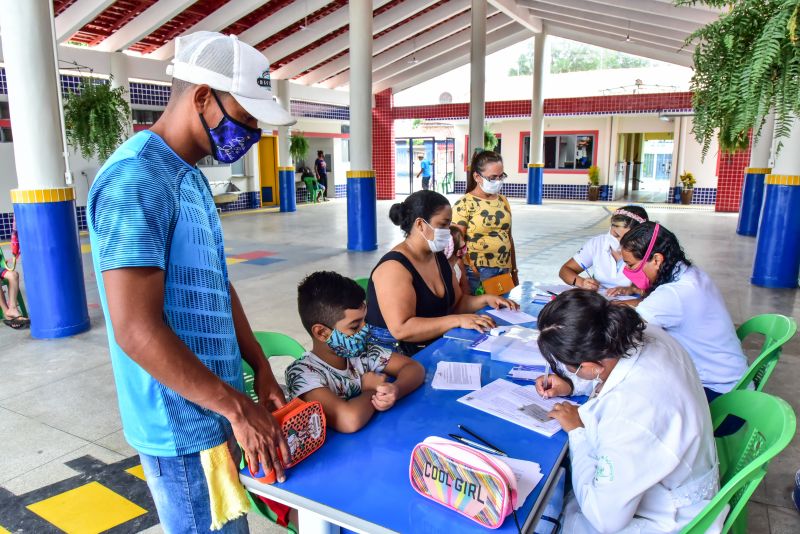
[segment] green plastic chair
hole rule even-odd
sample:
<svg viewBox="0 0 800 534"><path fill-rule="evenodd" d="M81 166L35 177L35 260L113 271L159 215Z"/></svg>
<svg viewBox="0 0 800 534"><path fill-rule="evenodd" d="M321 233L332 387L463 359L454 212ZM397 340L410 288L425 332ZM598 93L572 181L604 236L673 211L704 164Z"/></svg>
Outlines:
<svg viewBox="0 0 800 534"><path fill-rule="evenodd" d="M367 277L360 277L362 278L357 278L353 280L356 282L366 293L368 288L369 278Z"/></svg>
<svg viewBox="0 0 800 534"><path fill-rule="evenodd" d="M716 443L720 466L720 491L698 516L682 530L682 534L700 534L706 532L728 504L730 509L723 525L722 533L732 532L738 534L747 532L747 502L765 476L769 462L789 444L795 434L796 426L795 414L789 404L780 398L758 391L731 391L719 397L710 404L713 425L716 429L729 415L743 419L745 423L736 433L716 438Z"/></svg>
<svg viewBox="0 0 800 534"><path fill-rule="evenodd" d="M308 202L314 203L318 203L322 193L322 190L319 186L316 178L312 177L304 177L303 180L305 184L308 195Z"/></svg>
<svg viewBox="0 0 800 534"><path fill-rule="evenodd" d="M21 286L17 296L17 307L24 317L29 317L28 313L22 293ZM0 272L4 269L10 270L7 265L3 252L0 249ZM0 284L7 287L10 283L4 278L0 280ZM0 320L5 318L1 309L0 312Z"/></svg>
<svg viewBox="0 0 800 534"><path fill-rule="evenodd" d="M295 359L300 359L305 351L302 345L291 337L282 333L258 331L253 333L267 358L275 356L289 356ZM265 503L247 491L248 498L251 503L251 508L271 521L277 524L277 517L268 507ZM248 363L243 360L243 371L246 394L258 403L258 398L254 389L254 371ZM296 527L290 524L287 530L293 534L297 533Z"/></svg>
<svg viewBox="0 0 800 534"><path fill-rule="evenodd" d="M737 330L737 335L741 341L751 334L762 334L765 338L759 355L750 366L747 371L734 388L736 390L746 390L752 382L758 392L762 390L777 364L782 351L782 346L794 336L797 330L797 324L793 318L777 314L764 314L753 317L741 325Z"/></svg>

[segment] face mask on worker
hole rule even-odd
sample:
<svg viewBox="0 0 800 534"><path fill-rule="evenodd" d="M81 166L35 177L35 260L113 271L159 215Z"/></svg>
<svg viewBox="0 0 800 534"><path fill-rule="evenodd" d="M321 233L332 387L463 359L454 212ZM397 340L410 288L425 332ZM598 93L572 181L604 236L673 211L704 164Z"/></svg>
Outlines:
<svg viewBox="0 0 800 534"><path fill-rule="evenodd" d="M331 334L325 343L339 356L345 358L352 358L362 356L366 349L369 326L365 324L359 331L354 334L350 335L345 334L337 329L332 329Z"/></svg>
<svg viewBox="0 0 800 534"><path fill-rule="evenodd" d="M483 178L480 184L479 184L484 193L491 195L499 194L502 188L503 184L503 180L498 179L491 181L486 179L482 177Z"/></svg>
<svg viewBox="0 0 800 534"><path fill-rule="evenodd" d="M448 228L435 228L423 219L423 222L433 230L434 234L433 240L426 239L432 252L436 253L444 251L452 240L452 234Z"/></svg>
<svg viewBox="0 0 800 534"><path fill-rule="evenodd" d="M262 132L261 128L253 128L235 120L225 110L216 92L212 90L213 95L223 115L218 125L214 128L210 128L202 114L199 114L201 122L209 137L213 157L221 163L230 164L235 162L245 155L250 148L260 140Z"/></svg>
<svg viewBox="0 0 800 534"><path fill-rule="evenodd" d="M643 291L647 291L652 284L644 271L644 266L650 259L659 231L660 225L656 224L648 247L644 257L636 269L631 269L627 266L623 268L623 273L633 284L635 286Z"/></svg>
<svg viewBox="0 0 800 534"><path fill-rule="evenodd" d="M576 384L580 381L584 382L587 380L577 376L582 364L580 364L574 372L569 371L565 366L562 366L562 369L567 378L571 380L574 388ZM601 372L598 368L595 378L591 380L591 391L590 398L593 398L597 395L599 386L604 382L600 377Z"/></svg>

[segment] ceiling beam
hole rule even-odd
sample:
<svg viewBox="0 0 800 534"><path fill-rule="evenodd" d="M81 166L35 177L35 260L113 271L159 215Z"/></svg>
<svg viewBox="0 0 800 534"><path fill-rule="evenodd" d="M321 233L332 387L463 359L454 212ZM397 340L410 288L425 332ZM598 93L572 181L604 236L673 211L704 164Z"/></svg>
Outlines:
<svg viewBox="0 0 800 534"><path fill-rule="evenodd" d="M598 20L590 20L558 14L539 12L542 19L548 22L555 22L570 27L581 28L589 32L597 31L616 36L621 40L625 40L627 36L633 41L658 45L672 48L676 50L684 46L684 38L676 37L666 37L645 31L635 30L632 25L630 30L626 27L621 28L616 25L612 25L601 22ZM693 52L693 46L688 49Z"/></svg>
<svg viewBox="0 0 800 534"><path fill-rule="evenodd" d="M611 40L618 40L622 42L634 42L644 47L648 47L668 53L677 54L682 50L691 56L694 50L694 46L683 47L682 43L668 42L663 41L657 38L631 31L630 34L630 41L626 41L625 35L621 35L617 30L607 30L596 26L582 25L553 20L547 20L545 24L549 26L555 24L562 28L571 29L605 37ZM579 39L580 43L586 41Z"/></svg>
<svg viewBox="0 0 800 534"><path fill-rule="evenodd" d="M470 44L468 43L455 49L431 62L421 63L393 77L373 85L373 92L380 92L390 86L395 93L419 84L469 63L470 59ZM516 23L512 23L487 35L486 53L489 55L507 47L532 37L530 30L522 27Z"/></svg>
<svg viewBox="0 0 800 534"><path fill-rule="evenodd" d="M692 68L692 54L687 51L671 51L662 47L649 46L635 41L629 42L620 39L615 35L610 37L603 32L588 32L582 29L577 29L555 23L546 23L546 28L548 33L555 36L621 52Z"/></svg>
<svg viewBox="0 0 800 534"><path fill-rule="evenodd" d="M677 6L672 3L661 2L656 0L588 0L584 3L590 3L599 4L603 6L620 8L626 10L659 18L671 18L679 20L688 20L693 22L700 26L708 24L715 21L719 18L719 13L687 6ZM520 4L528 3L529 0L518 0ZM642 15L632 15L632 18L641 18ZM603 12L603 9L599 9L598 12Z"/></svg>
<svg viewBox="0 0 800 534"><path fill-rule="evenodd" d="M513 0L488 0L488 3L496 8L513 20L537 35L542 32L542 24L541 20L527 12L525 8L521 7Z"/></svg>
<svg viewBox="0 0 800 534"><path fill-rule="evenodd" d="M553 5L542 2L535 8L530 11L541 18L551 15L555 15L559 18L585 22L590 24L595 23L617 28L624 36L628 29L682 42L690 35L691 31L679 31L664 27L659 24L639 19L630 21L617 17L574 9L565 10Z"/></svg>
<svg viewBox="0 0 800 534"><path fill-rule="evenodd" d="M382 68L377 69L373 68L373 84L395 76L404 71L415 68L418 64L429 62L465 44L469 44L471 39L471 29L468 27L427 47L412 52L406 48L402 57ZM486 22L486 34L498 30L506 26L515 24L513 20L502 14L489 18ZM416 59L417 63L410 63L411 59Z"/></svg>
<svg viewBox="0 0 800 534"><path fill-rule="evenodd" d="M645 19L654 24L681 32L691 33L704 23L691 17L691 13L679 12L680 17L658 17L651 13L650 16L643 16L640 12L616 5L609 5L601 0L517 0L519 5L532 9L542 8L546 4L551 8L566 14L572 11L587 13L587 18L591 18L595 13L618 18L625 22L636 20L641 21Z"/></svg>
<svg viewBox="0 0 800 534"><path fill-rule="evenodd" d="M280 67L272 71L272 76L278 79L290 79L311 67L316 65L349 48L349 31L327 41L324 45L318 47ZM407 0L378 15L373 18L373 35L382 31L392 26L398 22L407 19L433 4L432 0Z"/></svg>
<svg viewBox="0 0 800 534"><path fill-rule="evenodd" d="M469 0L453 0L443 4L373 40L373 56L377 56L395 45L412 37L427 28L437 27L424 35L437 31L441 26L448 26L449 32L438 38L443 37L461 29L465 26L461 21L466 20L468 25L470 20L468 13L459 15L446 23L440 25L441 22L451 17L457 12L465 10L469 7ZM313 70L295 81L304 85L310 85L318 83L344 71L349 68L349 52ZM373 68L376 63L373 58ZM452 24L456 19L460 20ZM422 38L421 34L418 39Z"/></svg>
<svg viewBox="0 0 800 534"><path fill-rule="evenodd" d="M242 41L252 45L257 44L294 23L302 19L305 15L313 13L324 7L329 3L328 0L307 0L303 5L303 10L298 10L297 6L293 3L286 6L280 10L241 33L238 38Z"/></svg>
<svg viewBox="0 0 800 534"><path fill-rule="evenodd" d="M100 51L111 52L123 51L151 33L193 4L193 0L160 0L98 44L93 48Z"/></svg>
<svg viewBox="0 0 800 534"><path fill-rule="evenodd" d="M263 53L273 62L279 60L293 53L306 47L327 34L344 26L347 26L349 22L349 7L343 7L328 15L320 20L309 25L305 30L296 32L266 49ZM373 11L387 3L391 0L373 0Z"/></svg>
<svg viewBox="0 0 800 534"><path fill-rule="evenodd" d="M264 0L237 0L234 2L229 2L213 12L180 34L182 36L201 31L219 31L229 26L264 4ZM169 60L174 56L175 40L173 39L151 53L146 55L148 59Z"/></svg>
<svg viewBox="0 0 800 534"><path fill-rule="evenodd" d="M116 1L114 0L78 0L55 18L55 34L57 43L65 42L80 29L93 20L103 11Z"/></svg>

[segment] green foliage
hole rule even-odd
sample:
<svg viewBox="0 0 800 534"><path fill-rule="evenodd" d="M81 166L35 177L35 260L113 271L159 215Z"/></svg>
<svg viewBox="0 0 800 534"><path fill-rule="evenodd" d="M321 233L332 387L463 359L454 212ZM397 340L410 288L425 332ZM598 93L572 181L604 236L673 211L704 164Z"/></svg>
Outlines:
<svg viewBox="0 0 800 534"><path fill-rule="evenodd" d="M696 180L691 172L684 171L679 177L683 189L693 189L696 183Z"/></svg>
<svg viewBox="0 0 800 534"><path fill-rule="evenodd" d="M493 131L492 133L489 125L485 125L484 130L484 150L495 150L498 143L498 139Z"/></svg>
<svg viewBox="0 0 800 534"><path fill-rule="evenodd" d="M585 44L562 40L554 40L551 50L551 61L550 72L554 74L563 73L625 68L647 67L654 63L650 60ZM512 67L509 71L509 76L531 76L533 69L533 46L530 42L527 50L518 57L516 67Z"/></svg>
<svg viewBox="0 0 800 534"><path fill-rule="evenodd" d="M128 135L131 118L130 107L123 97L124 87L112 88L110 83L97 83L95 79L82 77L79 92L70 92L64 102L64 115L67 140L69 145L80 152L81 156L87 160L96 157L101 161L106 160Z"/></svg>
<svg viewBox="0 0 800 534"><path fill-rule="evenodd" d="M416 118L418 119L413 119L411 127L414 129L418 128L423 122L423 121L424 120Z"/></svg>
<svg viewBox="0 0 800 534"><path fill-rule="evenodd" d="M309 149L309 142L301 132L293 132L290 138L290 143L289 152L295 164L305 159Z"/></svg>
<svg viewBox="0 0 800 534"><path fill-rule="evenodd" d="M598 166L593 165L588 168L587 173L589 185L593 187L598 187L600 184L600 170Z"/></svg>
<svg viewBox="0 0 800 534"><path fill-rule="evenodd" d="M688 37L686 43L696 43L694 55L694 74L691 85L695 114L693 132L703 147L703 157L707 154L712 139L717 135L722 151L744 150L748 145L751 128L756 136L760 135L765 115L774 107L776 115L776 138L785 138L789 133L793 118L800 116L800 37L798 33L798 17L800 13L800 0L742 0L735 2L716 0L677 0L678 5L700 3L727 11L717 20L698 30Z"/></svg>

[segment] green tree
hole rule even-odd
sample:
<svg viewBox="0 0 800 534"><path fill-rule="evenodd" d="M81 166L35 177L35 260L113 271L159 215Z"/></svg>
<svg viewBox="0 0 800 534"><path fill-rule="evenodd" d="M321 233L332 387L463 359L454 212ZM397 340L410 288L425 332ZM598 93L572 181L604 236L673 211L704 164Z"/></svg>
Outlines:
<svg viewBox="0 0 800 534"><path fill-rule="evenodd" d="M551 61L550 72L554 74L562 73L590 71L604 69L633 68L651 66L652 62L647 59L580 43L564 40L554 40L551 50ZM509 69L509 76L528 76L532 74L533 58L533 43L529 42L527 49L517 58L517 66Z"/></svg>

